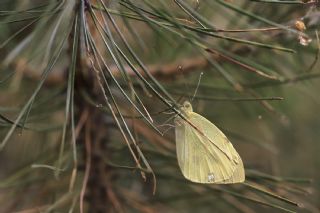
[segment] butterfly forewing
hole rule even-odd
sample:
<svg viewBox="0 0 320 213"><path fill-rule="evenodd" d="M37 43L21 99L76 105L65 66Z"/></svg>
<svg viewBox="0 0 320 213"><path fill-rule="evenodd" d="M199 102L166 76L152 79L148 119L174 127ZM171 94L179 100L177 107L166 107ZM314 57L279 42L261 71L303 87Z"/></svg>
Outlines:
<svg viewBox="0 0 320 213"><path fill-rule="evenodd" d="M189 112L186 117L188 122L180 118L176 119L177 126L176 127L176 141L178 162L184 176L191 181L201 183L235 183L244 181L244 173L243 164L240 157L227 138L218 128L205 118L198 114L193 112Z"/></svg>

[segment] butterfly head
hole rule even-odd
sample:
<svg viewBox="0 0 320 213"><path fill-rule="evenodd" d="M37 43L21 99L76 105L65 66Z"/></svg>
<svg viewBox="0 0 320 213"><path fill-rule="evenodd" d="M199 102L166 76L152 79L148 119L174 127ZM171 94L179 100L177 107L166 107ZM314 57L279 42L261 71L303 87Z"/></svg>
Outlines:
<svg viewBox="0 0 320 213"><path fill-rule="evenodd" d="M182 116L184 116L188 118L190 114L193 110L191 103L189 101L185 101L182 106L179 107L180 113L184 115ZM176 123L181 124L181 122L184 122L182 118L183 117L177 116L174 120Z"/></svg>
<svg viewBox="0 0 320 213"><path fill-rule="evenodd" d="M193 111L193 109L191 103L189 101L185 101L182 106L181 109L181 111L185 113L186 114L187 114Z"/></svg>

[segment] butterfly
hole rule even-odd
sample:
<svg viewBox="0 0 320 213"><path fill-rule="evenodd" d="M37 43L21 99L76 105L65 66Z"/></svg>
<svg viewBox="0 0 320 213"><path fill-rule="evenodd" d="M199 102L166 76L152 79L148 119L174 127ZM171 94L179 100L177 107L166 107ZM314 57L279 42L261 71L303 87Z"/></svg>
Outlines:
<svg viewBox="0 0 320 213"><path fill-rule="evenodd" d="M176 148L178 163L184 177L193 182L207 184L213 183L218 184L226 184L239 183L245 181L245 173L242 159L226 136L217 127L204 117L194 112L193 111L191 103L186 101L180 109L181 113L185 119L178 117L174 119L175 125Z"/></svg>

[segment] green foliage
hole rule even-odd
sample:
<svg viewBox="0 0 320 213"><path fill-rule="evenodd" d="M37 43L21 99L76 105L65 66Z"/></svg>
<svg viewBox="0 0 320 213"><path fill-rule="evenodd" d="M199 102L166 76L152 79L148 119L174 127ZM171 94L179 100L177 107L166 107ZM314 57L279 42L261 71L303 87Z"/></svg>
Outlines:
<svg viewBox="0 0 320 213"><path fill-rule="evenodd" d="M320 46L317 29L320 18L316 1L240 0L176 0L172 1L130 0L109 1L105 0L83 0L7 1L0 1L0 53L1 57L0 88L0 212L117 212L319 212L318 182L311 182L320 178L318 154L320 150L318 132L320 125L317 113L320 104L317 81L320 76L318 58ZM194 111L202 114L220 128L232 142L242 158L246 169L246 182L242 184L224 185L204 185L191 183L184 179L177 164L172 117L180 115L179 107L183 100L193 99ZM306 25L306 29L301 28L301 21Z"/></svg>

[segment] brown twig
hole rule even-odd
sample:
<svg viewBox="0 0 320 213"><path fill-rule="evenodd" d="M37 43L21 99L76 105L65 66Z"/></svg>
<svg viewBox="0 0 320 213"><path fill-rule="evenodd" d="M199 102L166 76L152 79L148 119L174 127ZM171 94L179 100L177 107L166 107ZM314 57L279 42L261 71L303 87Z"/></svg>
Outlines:
<svg viewBox="0 0 320 213"><path fill-rule="evenodd" d="M149 72L155 77L163 79L170 79L174 76L180 73L179 67L183 69L184 73L188 73L197 70L206 68L209 65L206 59L202 57L197 57L199 58L194 58L182 59L178 61L171 63L163 65L151 65L147 66ZM66 80L65 81L66 76L63 72L53 71L46 80L46 86L54 86L63 84ZM36 81L40 79L41 73L38 72L33 68L25 64L24 69L24 76L31 80ZM110 68L111 71L116 77L121 75L118 69L115 65L111 65ZM136 75L129 66L124 66L125 70L128 75L133 76ZM21 64L18 60L11 66L15 70ZM140 68L136 69L145 77L145 73Z"/></svg>
<svg viewBox="0 0 320 213"><path fill-rule="evenodd" d="M90 135L91 129L91 123L89 119L89 122L86 123L85 134L85 141L86 159L86 163L85 170L82 187L80 194L80 213L83 213L83 203L87 185L89 178L91 166L91 139ZM87 122L88 114L88 110L85 110L80 119L80 121L79 123L83 124L86 120Z"/></svg>

